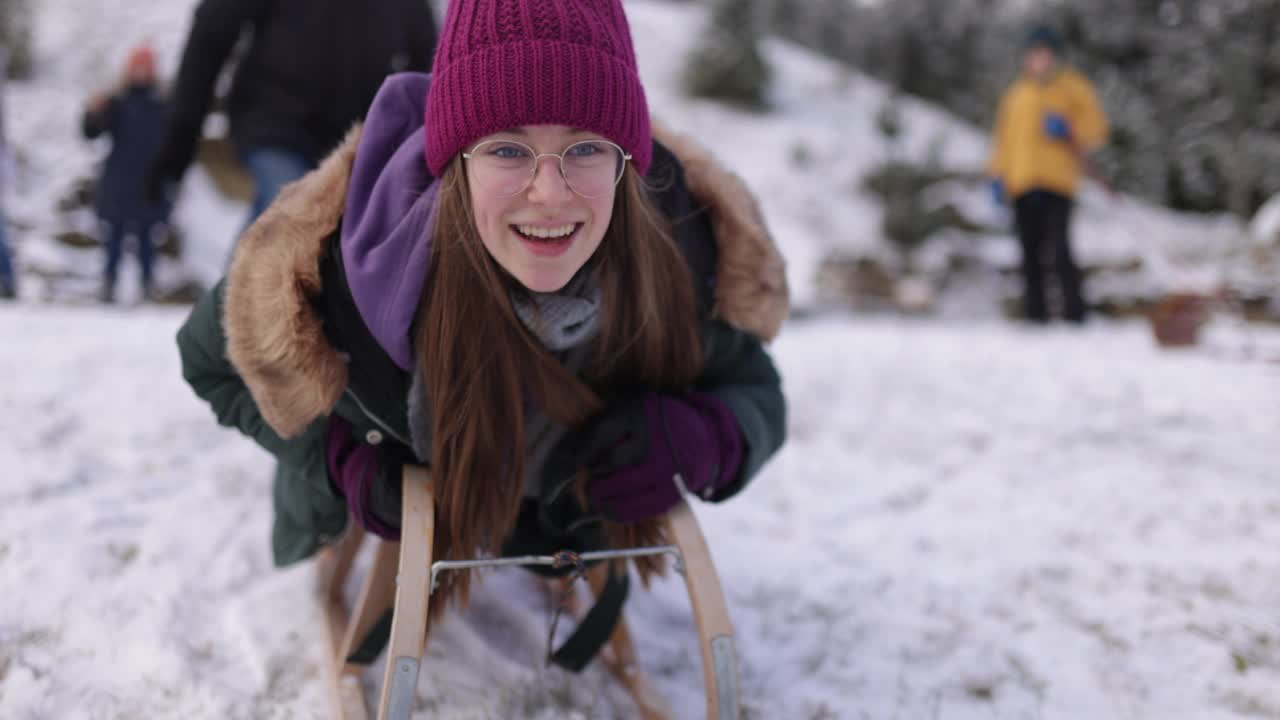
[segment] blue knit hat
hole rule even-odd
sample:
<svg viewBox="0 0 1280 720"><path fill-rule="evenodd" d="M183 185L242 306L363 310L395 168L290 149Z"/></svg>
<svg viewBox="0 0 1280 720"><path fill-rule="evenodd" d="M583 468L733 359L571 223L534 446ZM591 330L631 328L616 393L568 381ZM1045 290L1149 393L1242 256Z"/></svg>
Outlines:
<svg viewBox="0 0 1280 720"><path fill-rule="evenodd" d="M1024 42L1024 51L1039 47L1047 48L1057 54L1061 54L1064 44L1061 34L1054 28L1046 24L1042 24L1032 27L1029 31Z"/></svg>

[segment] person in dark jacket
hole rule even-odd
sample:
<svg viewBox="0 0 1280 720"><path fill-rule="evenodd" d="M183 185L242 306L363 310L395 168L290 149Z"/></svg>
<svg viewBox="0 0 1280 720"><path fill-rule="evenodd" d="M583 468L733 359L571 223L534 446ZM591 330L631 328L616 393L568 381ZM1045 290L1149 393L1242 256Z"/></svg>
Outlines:
<svg viewBox="0 0 1280 720"><path fill-rule="evenodd" d="M668 133L655 142L621 0L451 0L433 75L402 73L387 79L363 122L319 169L291 187L240 238L228 276L199 302L178 335L184 377L225 426L237 427L279 458L274 485L273 554L278 565L299 561L342 534L351 519L380 536L398 537L401 470L405 463L429 464L436 503L436 558L500 551L529 511L563 498L584 497L587 505L568 508L574 518L600 518L610 542L644 534L687 493L716 502L740 492L785 440L785 406L779 375L763 344L781 327L788 305L783 265L746 187L688 139ZM450 597L466 598L466 575L448 578ZM561 491L578 481L583 494Z"/></svg>
<svg viewBox="0 0 1280 720"><path fill-rule="evenodd" d="M219 75L244 31L250 32L246 49L238 61L226 102L231 141L255 184L250 219L257 217L283 186L313 168L332 149L363 114L386 75L402 70L428 70L436 39L435 23L426 0L383 0L373 3L350 0L202 0L196 9L173 92L173 110L162 149L155 161L148 186L152 196L171 195L193 158Z"/></svg>
<svg viewBox="0 0 1280 720"><path fill-rule="evenodd" d="M106 303L113 302L118 268L127 237L132 236L136 243L144 298L154 297L153 268L153 251L155 236L167 219L167 210L162 202L154 202L144 194L144 181L149 160L155 152L165 119L166 106L158 91L155 57L150 47L140 46L131 51L127 61L121 89L111 94L99 94L90 99L82 120L82 131L85 138L94 139L104 134L111 137L111 148L95 188L95 206L106 256L100 299Z"/></svg>

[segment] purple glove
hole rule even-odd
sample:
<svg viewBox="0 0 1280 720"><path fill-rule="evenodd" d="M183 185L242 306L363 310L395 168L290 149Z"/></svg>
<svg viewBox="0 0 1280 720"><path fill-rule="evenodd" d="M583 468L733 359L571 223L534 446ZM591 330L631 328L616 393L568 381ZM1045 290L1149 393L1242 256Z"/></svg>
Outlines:
<svg viewBox="0 0 1280 720"><path fill-rule="evenodd" d="M679 473L687 490L708 500L735 479L743 458L744 442L737 422L727 406L710 394L696 393L685 398L649 393L607 411L572 436L573 451L592 475L586 490L592 502L610 521L633 522L661 515L676 505L682 495L674 477Z"/></svg>
<svg viewBox="0 0 1280 720"><path fill-rule="evenodd" d="M346 499L351 513L365 529L383 538L398 540L400 536L399 529L381 520L374 511L372 499L375 485L383 480L380 476L381 464L377 447L358 442L353 435L351 423L334 413L329 419L324 442L329 478L338 493Z"/></svg>

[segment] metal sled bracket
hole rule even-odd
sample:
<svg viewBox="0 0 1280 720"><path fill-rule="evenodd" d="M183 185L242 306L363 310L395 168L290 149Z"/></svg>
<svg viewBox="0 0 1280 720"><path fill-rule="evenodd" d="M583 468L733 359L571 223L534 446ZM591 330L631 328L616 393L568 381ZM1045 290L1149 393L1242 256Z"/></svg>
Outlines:
<svg viewBox="0 0 1280 720"><path fill-rule="evenodd" d="M558 555L537 555L487 558L459 561L437 561L431 564L431 592L438 588L439 574L445 571L517 566L537 566L562 567L567 563L564 556ZM679 550L674 544L631 549L599 551L573 554L575 560L585 564L605 560L623 559L666 554L673 557L677 572L684 573Z"/></svg>

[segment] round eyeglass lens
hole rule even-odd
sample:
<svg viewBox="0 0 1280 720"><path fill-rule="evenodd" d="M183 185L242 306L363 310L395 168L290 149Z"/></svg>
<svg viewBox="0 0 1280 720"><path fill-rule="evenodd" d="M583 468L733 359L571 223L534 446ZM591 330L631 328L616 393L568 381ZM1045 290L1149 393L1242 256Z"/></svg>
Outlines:
<svg viewBox="0 0 1280 720"><path fill-rule="evenodd" d="M592 140L575 143L565 150L561 157L562 172L569 186L578 194L590 199L605 195L620 181L625 165L625 157L621 148L607 141Z"/></svg>
<svg viewBox="0 0 1280 720"><path fill-rule="evenodd" d="M513 196L527 187L532 178L535 166L535 154L531 147L515 141L495 140L478 144L468 155L476 182L485 190L503 197Z"/></svg>

